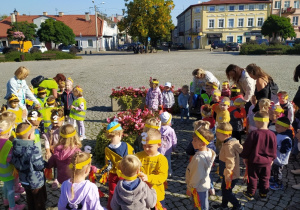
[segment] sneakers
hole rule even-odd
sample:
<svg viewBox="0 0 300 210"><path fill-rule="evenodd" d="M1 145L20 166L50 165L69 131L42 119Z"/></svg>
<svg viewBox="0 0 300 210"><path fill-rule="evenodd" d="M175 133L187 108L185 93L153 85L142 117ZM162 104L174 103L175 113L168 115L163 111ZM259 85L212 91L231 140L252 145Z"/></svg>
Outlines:
<svg viewBox="0 0 300 210"><path fill-rule="evenodd" d="M19 186L19 187L15 189L15 193L22 194L26 191L25 190L22 186Z"/></svg>
<svg viewBox="0 0 300 210"><path fill-rule="evenodd" d="M292 188L298 190L300 190L300 184L296 184L298 185L293 185Z"/></svg>
<svg viewBox="0 0 300 210"><path fill-rule="evenodd" d="M253 194L246 192L248 191L243 191L243 194L249 201L254 200L254 195L251 195Z"/></svg>
<svg viewBox="0 0 300 210"><path fill-rule="evenodd" d="M8 199L4 199L3 202L4 206L9 206L9 202ZM20 195L16 195L14 197L16 203L20 198Z"/></svg>
<svg viewBox="0 0 300 210"><path fill-rule="evenodd" d="M260 199L262 201L267 201L267 194L265 194L259 193Z"/></svg>
<svg viewBox="0 0 300 210"><path fill-rule="evenodd" d="M297 170L291 170L291 173L295 175L300 175L300 169L295 169Z"/></svg>
<svg viewBox="0 0 300 210"><path fill-rule="evenodd" d="M283 184L273 183L271 184L270 185L270 189L275 190L283 190Z"/></svg>
<svg viewBox="0 0 300 210"><path fill-rule="evenodd" d="M53 190L57 190L59 185L58 181L56 180L58 179L55 179L52 184L51 189Z"/></svg>
<svg viewBox="0 0 300 210"><path fill-rule="evenodd" d="M18 204L20 205L16 204L15 203L15 207L11 208L8 209L11 210L22 210L27 206L24 204Z"/></svg>
<svg viewBox="0 0 300 210"><path fill-rule="evenodd" d="M213 188L209 189L209 195L215 195L215 190L216 189Z"/></svg>

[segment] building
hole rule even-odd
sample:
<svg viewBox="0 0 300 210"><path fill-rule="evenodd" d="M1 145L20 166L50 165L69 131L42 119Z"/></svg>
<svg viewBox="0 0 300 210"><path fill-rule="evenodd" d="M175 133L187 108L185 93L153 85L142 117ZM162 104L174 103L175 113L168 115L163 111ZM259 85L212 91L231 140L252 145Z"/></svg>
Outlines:
<svg viewBox="0 0 300 210"><path fill-rule="evenodd" d="M299 21L300 17L300 9L299 5L300 1L298 0L291 0L293 1L285 0L273 0L272 7L272 14L290 18L291 19L291 23L294 27L294 28L296 35L297 38L300 38L300 25Z"/></svg>
<svg viewBox="0 0 300 210"><path fill-rule="evenodd" d="M8 46L7 29L11 27L11 23L16 22L20 22L25 21L36 24L39 30L41 24L47 20L45 19L53 18L54 20L63 22L70 27L73 31L75 35L76 45L81 47L85 50L109 50L117 48L117 33L118 29L116 24L110 25L104 20L98 17L97 18L98 40L98 46L96 49L96 22L95 15L90 15L89 13L85 13L85 15L64 15L63 11L56 15L48 15L46 11L41 15L17 15L13 14L0 22L0 40L4 46ZM47 43L47 48L49 49L54 47L54 44ZM40 41L37 39L33 41L33 44L40 44Z"/></svg>
<svg viewBox="0 0 300 210"><path fill-rule="evenodd" d="M246 42L252 39L258 39L263 38L261 31L261 27L266 19L271 13L271 1L265 0L212 0L210 1L190 6L177 17L178 38L179 42L184 44L186 48L194 49L201 48L208 49L213 41L222 40L240 43Z"/></svg>

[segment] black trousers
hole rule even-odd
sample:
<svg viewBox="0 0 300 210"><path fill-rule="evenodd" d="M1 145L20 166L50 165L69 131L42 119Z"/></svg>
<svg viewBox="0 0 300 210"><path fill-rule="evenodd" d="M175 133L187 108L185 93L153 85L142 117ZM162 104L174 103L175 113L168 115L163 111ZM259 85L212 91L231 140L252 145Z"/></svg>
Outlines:
<svg viewBox="0 0 300 210"><path fill-rule="evenodd" d="M26 198L27 202L28 210L46 210L46 205L47 197L46 186L44 185L43 187L36 189L26 189L25 187L26 194Z"/></svg>

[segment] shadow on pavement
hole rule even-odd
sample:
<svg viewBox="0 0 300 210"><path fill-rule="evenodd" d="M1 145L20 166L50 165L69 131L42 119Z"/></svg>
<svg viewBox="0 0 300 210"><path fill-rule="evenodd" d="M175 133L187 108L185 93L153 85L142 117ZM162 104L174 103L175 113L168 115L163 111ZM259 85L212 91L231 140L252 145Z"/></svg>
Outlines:
<svg viewBox="0 0 300 210"><path fill-rule="evenodd" d="M93 107L87 108L87 110L91 111L95 111L108 112L112 112L111 107L109 106L95 106Z"/></svg>

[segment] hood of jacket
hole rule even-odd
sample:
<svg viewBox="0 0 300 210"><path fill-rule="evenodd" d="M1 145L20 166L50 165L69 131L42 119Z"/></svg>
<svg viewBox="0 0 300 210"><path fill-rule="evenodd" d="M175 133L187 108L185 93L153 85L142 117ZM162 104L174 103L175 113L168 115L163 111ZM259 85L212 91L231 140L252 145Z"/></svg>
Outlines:
<svg viewBox="0 0 300 210"><path fill-rule="evenodd" d="M77 205L81 203L85 198L88 194L91 188L89 187L88 182L90 181L86 180L85 181L78 183L74 183L73 186L74 192L76 192L72 201L71 196L71 190L72 184L69 178L69 180L65 181L67 182L65 193L68 200L70 204L74 204Z"/></svg>
<svg viewBox="0 0 300 210"><path fill-rule="evenodd" d="M216 154L213 150L208 148L208 151L198 151L197 150L196 155L200 155L203 160L204 160L204 164L205 168L211 168L213 164L214 160L216 156Z"/></svg>
<svg viewBox="0 0 300 210"><path fill-rule="evenodd" d="M161 126L161 130L160 128L161 135L162 135L166 136L171 127L169 126Z"/></svg>
<svg viewBox="0 0 300 210"><path fill-rule="evenodd" d="M68 147L69 148L64 148L64 146L62 145L60 145L56 147L54 151L54 155L58 158L58 160L62 161L67 159L74 154L78 149L78 151L80 150L76 147L72 148Z"/></svg>
<svg viewBox="0 0 300 210"><path fill-rule="evenodd" d="M240 154L242 152L243 148L242 146L241 148L241 144L240 146L239 140L235 139L237 138L231 138L233 139L223 144L227 144L231 146L234 150Z"/></svg>

